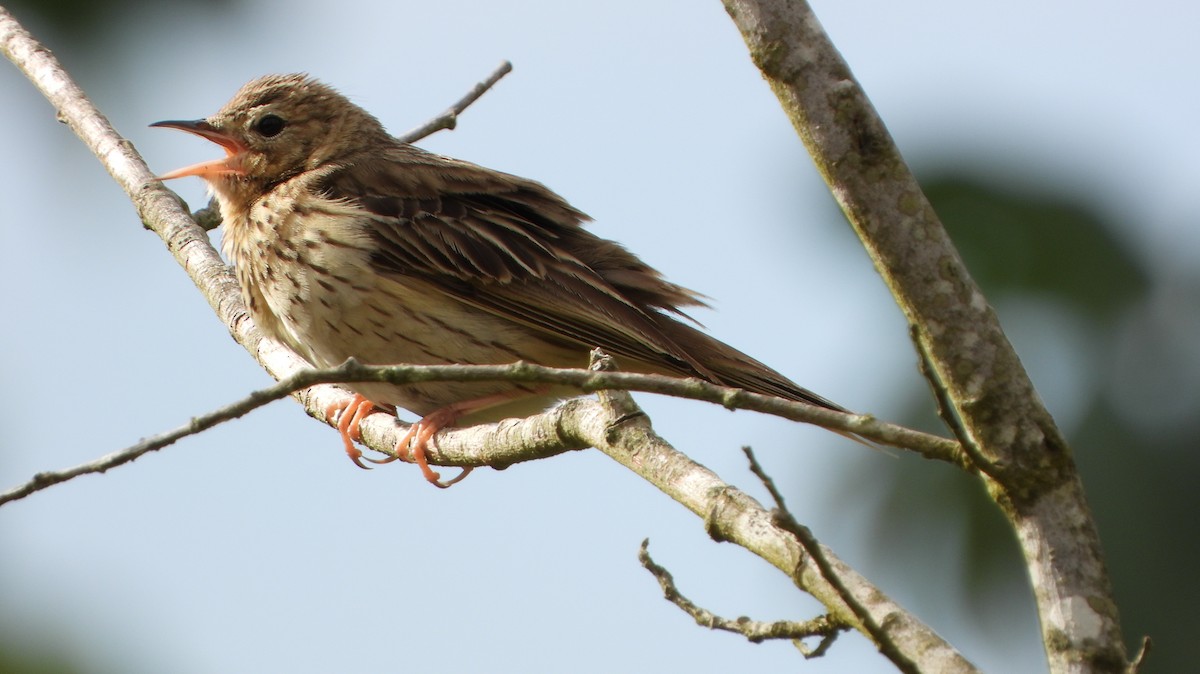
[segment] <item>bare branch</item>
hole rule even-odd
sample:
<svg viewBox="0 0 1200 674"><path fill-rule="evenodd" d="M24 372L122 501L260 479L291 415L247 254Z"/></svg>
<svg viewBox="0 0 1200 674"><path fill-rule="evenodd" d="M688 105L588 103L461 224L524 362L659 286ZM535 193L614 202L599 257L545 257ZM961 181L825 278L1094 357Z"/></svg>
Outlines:
<svg viewBox="0 0 1200 674"><path fill-rule="evenodd" d="M725 7L746 41L751 56L776 95L909 322L928 361L935 389L943 388L955 416L979 455L978 468L1021 543L1034 588L1050 669L1054 672L1122 672L1128 662L1100 541L1069 447L1042 403L993 311L968 271L879 116L806 2L799 0L724 0Z"/></svg>
<svg viewBox="0 0 1200 674"><path fill-rule="evenodd" d="M605 420L601 428L590 424L580 429L590 444L633 471L705 520L706 531L716 540L733 542L755 553L791 577L795 585L824 604L833 620L849 624L863 632L862 623L842 598L843 593L850 595L875 624L885 626L889 639L924 672L938 672L942 674L977 672L976 668L944 640L876 588L822 545L817 548L829 568L824 574L813 561L817 556L806 554L793 534L780 529L761 504L678 451L654 432L648 420L626 391L601 391L597 396L605 414L592 422ZM839 592L825 579L825 573L840 579L843 589Z"/></svg>
<svg viewBox="0 0 1200 674"><path fill-rule="evenodd" d="M776 503L776 507L772 512L772 522L795 537L817 568L822 576L834 589L854 614L869 637L879 646L881 653L895 664L901 671L913 674L921 674L921 670L892 639L892 635L882 628L867 609L851 592L825 556L824 550L810 530L798 522L787 507L773 480L757 461L752 449L747 446L742 448L748 460L751 472L760 479Z"/></svg>
<svg viewBox="0 0 1200 674"><path fill-rule="evenodd" d="M458 116L512 70L512 64L506 60L487 78L476 85L470 92L440 115L424 124L401 135L398 139L406 143L414 143L440 130L452 130L456 128Z"/></svg>
<svg viewBox="0 0 1200 674"><path fill-rule="evenodd" d="M209 240L205 231L196 225L184 208L182 200L158 181L131 144L119 135L64 70L51 53L34 40L5 9L0 8L0 49L34 84L53 105L59 119L63 120L95 155L131 199L143 224L160 237L238 343L247 349L278 380L304 367L302 361L281 346L264 340L248 317L242 304L236 280Z"/></svg>
<svg viewBox="0 0 1200 674"><path fill-rule="evenodd" d="M23 484L0 494L0 506L84 474L101 473L174 443L180 439L244 415L261 406L319 384L338 384L377 381L399 384L438 381L487 381L502 380L576 387L583 394L607 389L649 392L721 404L727 408L751 410L853 434L920 453L925 457L954 462L962 461L956 444L949 440L883 422L868 416L847 414L801 403L715 385L695 379L681 379L660 375L553 368L520 362L509 365L435 365L367 366L352 359L333 369L302 369L274 385L254 392L238 401L201 416L176 429L147 438L127 448L68 469L38 473ZM446 455L436 447L429 450L430 464L466 467L503 466L543 458L580 447L563 446L556 449L542 444L523 448L496 440L479 443L467 456ZM364 431L364 440L370 448L395 457L395 440L376 431ZM386 424L406 432L389 413L376 413L369 425ZM459 443L445 437L462 431L446 430L437 436L437 446L473 446L469 443ZM322 413L318 418L333 426L337 420L325 418ZM329 386L330 394L339 391Z"/></svg>
<svg viewBox="0 0 1200 674"><path fill-rule="evenodd" d="M175 429L146 438L131 446L96 459L67 469L36 473L27 483L0 493L0 506L23 498L31 494L82 475L103 473L110 469L133 461L148 453L165 447L184 437L204 431L220 423L240 417L263 405L288 395L294 390L295 381L289 380L256 392L237 402L220 408L210 413L193 418L189 423ZM306 380L308 372L302 372L292 379Z"/></svg>
<svg viewBox="0 0 1200 674"><path fill-rule="evenodd" d="M810 648L802 641L798 640L793 642L796 647L806 659L813 659L819 657L823 657L836 640L840 632L833 632L820 640L815 648Z"/></svg>
<svg viewBox="0 0 1200 674"><path fill-rule="evenodd" d="M809 621L757 621L744 617L733 619L723 618L695 604L679 591L670 572L655 562L648 553L649 540L645 539L641 545L638 556L640 562L658 581L666 599L688 614L700 625L710 629L727 631L740 634L753 643L776 639L788 639L796 642L798 647L802 646L801 639L817 636L823 638L816 649L801 648L806 658L821 657L840 632L849 629L849 625L840 622L831 616L824 615Z"/></svg>
<svg viewBox="0 0 1200 674"><path fill-rule="evenodd" d="M957 414L950 395L936 373L925 343L920 339L918 330L910 325L910 337L918 354L918 370L929 385L936 403L938 416L957 439L967 461L966 469L987 472L989 464L987 459L975 444L974 438L967 432Z"/></svg>

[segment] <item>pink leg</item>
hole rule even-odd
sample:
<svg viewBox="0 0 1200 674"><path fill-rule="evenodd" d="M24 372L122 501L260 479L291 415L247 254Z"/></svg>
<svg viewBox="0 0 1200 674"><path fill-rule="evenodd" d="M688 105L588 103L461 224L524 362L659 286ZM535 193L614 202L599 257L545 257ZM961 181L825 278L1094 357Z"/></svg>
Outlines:
<svg viewBox="0 0 1200 674"><path fill-rule="evenodd" d="M455 403L439 409L427 415L414 424L396 445L395 454L399 457L404 457L407 453L407 460L417 464L427 481L440 488L447 488L462 480L472 471L471 467L464 468L460 474L447 482L442 482L439 474L430 468L427 457L427 447L436 433L446 427L453 425L462 415L481 410L513 399L513 394L497 394L478 399Z"/></svg>
<svg viewBox="0 0 1200 674"><path fill-rule="evenodd" d="M411 426L395 447L395 456L378 459L367 458L354 446L354 442L361 440L360 425L363 419L379 406L357 394L349 403L330 405L326 410L326 417L331 419L335 412L340 411L342 415L338 424L347 454L355 464L361 468L368 469L363 460L378 464L390 463L398 458L417 464L426 480L440 488L447 488L465 478L474 469L466 466L457 477L442 483L440 474L430 467L427 456L427 447L439 431L454 424L462 415L483 409L511 399L512 395L500 394L474 400L455 403L431 412Z"/></svg>
<svg viewBox="0 0 1200 674"><path fill-rule="evenodd" d="M337 428L343 440L346 453L357 466L364 469L370 468L362 463L363 453L355 447L354 441L361 439L359 427L362 418L374 410L375 405L362 396L355 394L352 400L346 403L333 403L325 409L326 418L331 419L337 412L341 414Z"/></svg>
<svg viewBox="0 0 1200 674"><path fill-rule="evenodd" d="M398 457L386 457L382 459L375 459L363 456L362 452L354 445L354 441L361 441L361 435L360 426L363 419L379 407L361 395L355 394L352 400L347 403L335 403L326 408L326 418L332 418L335 413L341 412L337 428L343 440L346 453L353 462L361 468L367 469L371 468L362 463L363 460L378 464L390 463Z"/></svg>
<svg viewBox="0 0 1200 674"><path fill-rule="evenodd" d="M447 488L460 481L470 473L472 468L464 468L460 474L448 482L442 482L440 474L429 467L426 449L435 434L444 428L453 424L464 411L458 404L446 407L435 411L424 417L411 426L407 433L398 442L394 451L398 457L408 455L406 459L417 465L428 482L440 488Z"/></svg>

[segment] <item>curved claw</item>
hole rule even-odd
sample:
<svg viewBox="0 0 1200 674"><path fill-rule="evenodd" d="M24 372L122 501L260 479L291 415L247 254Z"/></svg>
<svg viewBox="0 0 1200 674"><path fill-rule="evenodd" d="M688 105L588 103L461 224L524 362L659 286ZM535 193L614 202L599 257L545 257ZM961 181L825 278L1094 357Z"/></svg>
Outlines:
<svg viewBox="0 0 1200 674"><path fill-rule="evenodd" d="M421 470L423 475L428 482L439 488L447 488L462 480L472 471L471 467L465 467L458 476L446 482L441 482L441 475L429 466L426 449L435 434L443 428L453 423L461 411L453 406L429 414L411 426L407 433L397 443L395 452L397 457L407 455L406 460L416 464Z"/></svg>
<svg viewBox="0 0 1200 674"><path fill-rule="evenodd" d="M474 469L474 467L467 466L469 467L463 467L459 475L446 482L437 481L433 484L440 488L448 488L466 478Z"/></svg>
<svg viewBox="0 0 1200 674"><path fill-rule="evenodd" d="M447 488L461 481L472 471L472 467L464 467L460 474L448 481L442 482L440 474L432 469L428 462L426 448L438 431L452 424L465 409L470 409L470 405L453 405L433 412L412 425L396 445L394 455L378 459L364 456L354 443L361 440L360 426L363 420L378 407L361 395L356 394L349 402L332 404L325 409L326 418L330 419L339 414L337 429L343 441L346 453L353 463L363 469L371 469L363 461L375 464L385 464L400 459L416 464L427 481L440 488Z"/></svg>
<svg viewBox="0 0 1200 674"><path fill-rule="evenodd" d="M446 487L440 481L440 473L436 472L429 466L426 451L426 447L433 435L439 429L430 424L425 424L423 419L410 430L410 435L416 430L415 442L409 447L411 459L417 464L426 480L432 484L442 488Z"/></svg>
<svg viewBox="0 0 1200 674"><path fill-rule="evenodd" d="M347 455L354 464L360 468L366 470L371 470L371 466L364 465L361 460L365 459L368 461L372 460L364 456L361 451L351 445L346 451Z"/></svg>
<svg viewBox="0 0 1200 674"><path fill-rule="evenodd" d="M361 440L360 424L363 419L375 410L375 405L361 395L355 394L351 401L344 403L334 403L326 408L326 418L331 419L335 413L340 413L337 429L343 440L345 452L352 462L360 468L368 470L371 468L363 463L362 459L375 463L386 463L392 461L394 457L383 460L377 460L365 457L359 449L354 446L354 441Z"/></svg>

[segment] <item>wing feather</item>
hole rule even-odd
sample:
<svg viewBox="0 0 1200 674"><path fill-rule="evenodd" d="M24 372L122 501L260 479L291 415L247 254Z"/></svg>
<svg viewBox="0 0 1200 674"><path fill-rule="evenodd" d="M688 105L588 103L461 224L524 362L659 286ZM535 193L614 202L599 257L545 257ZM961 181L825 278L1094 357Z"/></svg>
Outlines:
<svg viewBox="0 0 1200 674"><path fill-rule="evenodd" d="M328 197L360 207L371 220L375 247L371 262L379 273L393 276L540 331L547 339L588 348L599 347L624 361L636 360L640 368L683 376L698 376L714 382L838 409L836 405L798 386L765 365L666 314L684 315L680 307L704 305L698 294L672 283L617 243L596 236L581 227L589 218L539 183L398 144L391 149L347 162L352 168L328 172L322 186Z"/></svg>

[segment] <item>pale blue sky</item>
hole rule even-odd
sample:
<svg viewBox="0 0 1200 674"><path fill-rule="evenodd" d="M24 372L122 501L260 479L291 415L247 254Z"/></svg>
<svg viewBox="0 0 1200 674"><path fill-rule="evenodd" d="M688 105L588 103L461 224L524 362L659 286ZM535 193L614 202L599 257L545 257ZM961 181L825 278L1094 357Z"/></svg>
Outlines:
<svg viewBox="0 0 1200 674"><path fill-rule="evenodd" d="M285 401L103 476L83 478L0 509L0 634L47 636L94 672L668 671L892 671L862 638L847 635L823 661L801 662L788 643L756 645L699 628L666 602L634 557L643 537L693 600L728 616L808 619L818 607L750 553L707 540L701 522L594 451L476 475L448 492L430 488L406 465L361 472L347 461L334 434ZM506 58L515 71L465 115L458 130L430 138L423 147L542 181L595 217L594 231L623 242L672 279L713 297L715 310L697 315L715 334L846 407L887 416L917 375L903 320L832 205L807 157L718 2L301 2L243 2L223 11L153 7L136 16L114 16L101 40L108 59L86 59L60 48L76 78L160 172L211 157L214 147L146 124L213 113L247 79L270 72L307 71L339 88L399 133L436 114ZM1161 265L1196 265L1197 91L1196 6L1177 2L884 2L817 0L814 6L906 153L916 162L987 155L1032 185L1070 175L1068 187L1126 223L1126 235ZM0 212L2 310L12 327L0 332L0 488L125 446L263 386L269 380L226 333L111 180L14 69L1 67ZM864 449L827 432L695 403L642 397L661 434L730 481L760 496L737 447L752 444L813 532L949 638L985 670L1036 671L1044 667L1033 614L1018 613L1013 633L985 632L950 584L944 596L913 595L901 570L868 561L856 522L828 506L829 474ZM1033 367L1052 411L1071 412L1071 387ZM931 565L954 567L952 543L931 543ZM172 185L195 207L205 201L199 179ZM1029 345L1022 356L1038 364L1041 346Z"/></svg>

